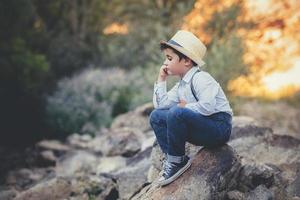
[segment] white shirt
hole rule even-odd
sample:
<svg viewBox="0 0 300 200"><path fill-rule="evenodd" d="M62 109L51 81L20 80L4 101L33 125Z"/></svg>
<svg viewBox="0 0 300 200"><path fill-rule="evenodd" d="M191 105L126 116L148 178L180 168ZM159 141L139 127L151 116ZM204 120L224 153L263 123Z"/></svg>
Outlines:
<svg viewBox="0 0 300 200"><path fill-rule="evenodd" d="M178 104L180 99L185 101L188 103L184 106L190 109L203 115L207 116L221 111L226 112L233 116L233 112L227 99L220 85L208 72L202 71L196 73L193 78L193 84L198 100L198 102L195 98L192 93L190 82L193 75L197 70L199 66L194 66L179 81L167 92L167 85L166 81L159 82L155 81L154 86L153 100L154 108L163 109L169 108L173 106Z"/></svg>

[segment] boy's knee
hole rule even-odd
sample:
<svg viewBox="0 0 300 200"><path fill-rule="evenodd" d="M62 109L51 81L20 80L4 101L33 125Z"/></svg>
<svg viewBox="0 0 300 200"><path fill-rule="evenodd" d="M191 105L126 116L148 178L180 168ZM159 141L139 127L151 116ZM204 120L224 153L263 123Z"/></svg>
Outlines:
<svg viewBox="0 0 300 200"><path fill-rule="evenodd" d="M180 116L184 108L183 108L179 106L174 106L171 108L170 109L168 113L168 117L169 117L178 116L176 117Z"/></svg>
<svg viewBox="0 0 300 200"><path fill-rule="evenodd" d="M153 109L155 110L152 110L149 116L149 120L150 124L152 124L158 121L159 117L159 110L157 109Z"/></svg>

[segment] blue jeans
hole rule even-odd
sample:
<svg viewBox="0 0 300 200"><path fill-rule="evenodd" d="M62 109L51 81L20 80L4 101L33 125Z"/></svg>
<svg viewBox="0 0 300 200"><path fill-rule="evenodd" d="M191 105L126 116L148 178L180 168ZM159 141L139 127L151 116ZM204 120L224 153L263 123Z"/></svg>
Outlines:
<svg viewBox="0 0 300 200"><path fill-rule="evenodd" d="M221 112L215 113L209 116L205 116L199 113L195 112L188 108L180 107L176 105L168 109L154 109L150 114L150 119L149 117L150 124L153 129L157 139L158 144L164 153L174 156L185 156L185 143L188 142L195 145L199 146L214 147L222 145L229 141L230 136L232 128L232 119L231 115L225 112Z"/></svg>

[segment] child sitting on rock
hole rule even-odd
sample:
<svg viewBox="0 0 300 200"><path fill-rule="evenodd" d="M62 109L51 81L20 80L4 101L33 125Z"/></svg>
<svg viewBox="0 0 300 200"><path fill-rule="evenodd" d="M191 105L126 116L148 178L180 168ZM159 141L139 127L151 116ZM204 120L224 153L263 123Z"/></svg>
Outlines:
<svg viewBox="0 0 300 200"><path fill-rule="evenodd" d="M180 30L168 41L160 41L160 47L166 58L160 69L157 81L154 84L153 104L155 109L151 112L149 121L153 129L158 143L165 156L163 163L163 169L158 180L159 185L165 185L172 182L190 167L191 161L188 155L185 155L185 143L188 142L195 145L210 147L216 147L224 144L229 140L232 127L232 120L233 112L227 99L220 85L208 72L201 70L201 66L205 65L203 58L206 52L206 47L195 35L188 31ZM167 85L166 80L169 75L179 76L180 80L167 92Z"/></svg>

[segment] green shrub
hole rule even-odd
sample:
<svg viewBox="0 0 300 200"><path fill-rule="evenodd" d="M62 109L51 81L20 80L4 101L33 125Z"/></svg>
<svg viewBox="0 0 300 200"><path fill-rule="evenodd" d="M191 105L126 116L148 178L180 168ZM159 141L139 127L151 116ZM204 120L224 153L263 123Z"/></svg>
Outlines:
<svg viewBox="0 0 300 200"><path fill-rule="evenodd" d="M128 109L130 101L131 90L128 84L125 71L115 68L107 70L93 69L89 69L81 73L70 78L66 78L60 81L59 81L57 89L55 93L47 98L47 104L46 109L48 122L55 130L70 134L74 132L83 133L85 132L92 133L102 127L109 126L112 120L112 117L122 112L126 112ZM92 125L92 129L86 127Z"/></svg>
<svg viewBox="0 0 300 200"><path fill-rule="evenodd" d="M127 71L118 68L104 69L89 69L81 73L70 78L66 78L59 81L56 92L52 95L47 97L47 103L46 110L48 123L56 130L68 134L75 132L93 134L102 127L108 127L115 116L133 109L138 106L151 101L153 96L153 85L160 67L153 64L143 68L138 68ZM168 87L172 86L177 78L171 78L168 82Z"/></svg>

